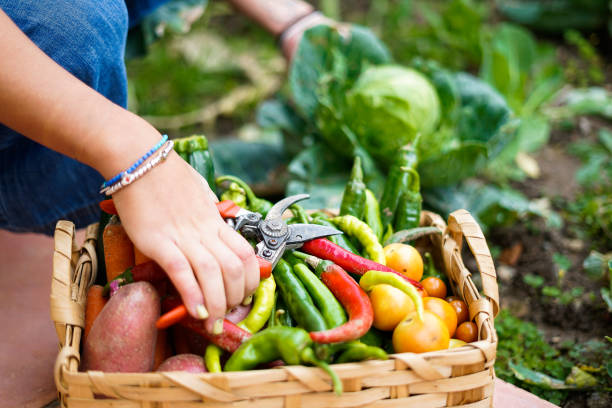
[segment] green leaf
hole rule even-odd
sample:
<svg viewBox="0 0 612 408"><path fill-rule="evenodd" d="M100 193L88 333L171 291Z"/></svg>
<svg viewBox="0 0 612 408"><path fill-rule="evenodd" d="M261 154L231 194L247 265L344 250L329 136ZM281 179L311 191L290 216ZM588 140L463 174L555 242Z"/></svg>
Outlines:
<svg viewBox="0 0 612 408"><path fill-rule="evenodd" d="M552 256L554 263L557 265L558 269L567 271L571 266L571 262L567 257L562 254L558 253L554 253Z"/></svg>
<svg viewBox="0 0 612 408"><path fill-rule="evenodd" d="M534 38L529 31L521 27L506 23L501 23L495 30L490 38L483 42L483 59L481 69L481 77L506 97L513 109L518 110L522 107L525 97L528 75L537 57L537 46Z"/></svg>
<svg viewBox="0 0 612 408"><path fill-rule="evenodd" d="M304 150L292 160L288 167L290 179L286 189L286 195L306 193L311 195L310 199L303 202L303 206L308 209L339 208L345 185L348 180L348 173L345 169L350 166L350 161L341 158L325 145L321 143L317 143Z"/></svg>
<svg viewBox="0 0 612 408"><path fill-rule="evenodd" d="M442 120L447 123L454 123L456 119L457 113L461 100L457 87L453 79L453 74L449 71L441 67L437 62L416 57L410 62L410 66L416 69L428 77L436 89L439 98L442 111Z"/></svg>
<svg viewBox="0 0 612 408"><path fill-rule="evenodd" d="M605 303L609 313L612 313L612 293L610 289L606 288L601 288L600 292L603 299Z"/></svg>
<svg viewBox="0 0 612 408"><path fill-rule="evenodd" d="M605 27L609 15L608 6L608 0L557 0L553 1L531 0L496 0L496 8L507 18L520 24L526 25L544 31L561 33L570 28L580 29L589 31Z"/></svg>
<svg viewBox="0 0 612 408"><path fill-rule="evenodd" d="M294 57L289 73L289 82L293 100L302 114L312 120L318 105L318 89L323 77L334 72L338 65L344 63L346 71L340 80L345 90L349 88L366 66L391 62L391 57L385 45L367 28L354 25L350 27L347 38L343 37L343 33L339 28L321 25L309 29L304 34Z"/></svg>
<svg viewBox="0 0 612 408"><path fill-rule="evenodd" d="M588 256L584 259L583 263L583 267L588 276L592 279L597 280L602 279L607 276L608 268L608 260L612 260L612 253L605 255L600 253L596 251L591 251Z"/></svg>
<svg viewBox="0 0 612 408"><path fill-rule="evenodd" d="M538 288L542 286L544 283L544 279L542 276L530 274L528 274L523 277L523 281L530 286L534 288Z"/></svg>
<svg viewBox="0 0 612 408"><path fill-rule="evenodd" d="M513 373L516 378L529 384L548 389L573 389L577 386L570 384L566 384L565 382L545 374L528 368L522 365L509 361L508 364Z"/></svg>
<svg viewBox="0 0 612 408"><path fill-rule="evenodd" d="M544 296L553 297L557 298L561 296L562 292L561 292L560 288L553 286L546 286L542 288L542 293Z"/></svg>
<svg viewBox="0 0 612 408"><path fill-rule="evenodd" d="M209 142L209 147L213 160L216 174L221 175L235 175L251 185L258 185L264 189L270 189L270 181L274 179L276 174L286 165L287 160L283 146L274 144L245 142L235 139L224 139Z"/></svg>
<svg viewBox="0 0 612 408"><path fill-rule="evenodd" d="M514 138L513 132L501 133L503 125L507 123L512 116L512 112L503 97L489 85L481 80L467 73L455 73L454 79L461 101L461 105L459 109L456 134L458 139L464 141L476 141L488 143L489 159L496 157Z"/></svg>
<svg viewBox="0 0 612 408"><path fill-rule="evenodd" d="M575 115L599 115L612 120L612 93L604 88L598 87L592 87L590 88L584 88L574 89L568 92L564 99L565 104L571 113Z"/></svg>
<svg viewBox="0 0 612 408"><path fill-rule="evenodd" d="M483 143L475 142L465 142L458 146L446 149L433 156L423 160L419 163L418 170L421 180L422 187L434 187L445 186L458 183L457 182L475 175L484 166L487 155L487 148Z"/></svg>
<svg viewBox="0 0 612 408"><path fill-rule="evenodd" d="M586 388L591 388L597 386L598 382L596 378L592 375L583 370L576 366L573 366L571 372L565 380L565 384L572 385L579 389Z"/></svg>
<svg viewBox="0 0 612 408"><path fill-rule="evenodd" d="M528 216L540 216L544 218L550 223L556 222L559 217L556 213L544 210L534 202L529 200L521 193L510 188L501 188L494 185L487 185L480 181L469 179L453 187L433 188L423 190L424 202L433 210L445 216L458 208L466 208L485 230L487 227L508 225Z"/></svg>

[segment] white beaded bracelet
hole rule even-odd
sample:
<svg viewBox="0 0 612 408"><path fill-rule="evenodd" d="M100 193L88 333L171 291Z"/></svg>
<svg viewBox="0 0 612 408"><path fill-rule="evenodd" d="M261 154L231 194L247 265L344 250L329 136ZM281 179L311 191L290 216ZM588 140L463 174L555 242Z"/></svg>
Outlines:
<svg viewBox="0 0 612 408"><path fill-rule="evenodd" d="M174 142L170 140L163 145L158 154L148 161L145 162L132 173L125 173L121 179L113 185L104 188L99 191L107 196L110 196L138 179L153 168L164 161L173 149Z"/></svg>

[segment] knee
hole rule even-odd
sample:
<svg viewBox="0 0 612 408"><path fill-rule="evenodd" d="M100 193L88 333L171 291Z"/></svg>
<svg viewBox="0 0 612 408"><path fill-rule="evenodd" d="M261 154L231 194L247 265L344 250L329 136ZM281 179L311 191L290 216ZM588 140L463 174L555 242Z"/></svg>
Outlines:
<svg viewBox="0 0 612 408"><path fill-rule="evenodd" d="M100 1L96 0L26 0L9 7L8 13L22 30L49 56L78 78L116 103L125 105L125 97L126 78L124 62L124 54L128 25L127 9L123 0Z"/></svg>

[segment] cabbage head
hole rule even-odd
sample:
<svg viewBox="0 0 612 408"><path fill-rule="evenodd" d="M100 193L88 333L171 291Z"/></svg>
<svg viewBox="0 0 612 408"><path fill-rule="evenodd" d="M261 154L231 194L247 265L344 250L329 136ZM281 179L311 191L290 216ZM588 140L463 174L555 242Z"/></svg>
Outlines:
<svg viewBox="0 0 612 408"><path fill-rule="evenodd" d="M421 143L436 129L440 118L440 103L435 89L426 77L413 69L391 65L370 67L361 74L347 96L346 122L354 132L364 148L380 160L389 160L400 147L413 141L418 133L422 136Z"/></svg>

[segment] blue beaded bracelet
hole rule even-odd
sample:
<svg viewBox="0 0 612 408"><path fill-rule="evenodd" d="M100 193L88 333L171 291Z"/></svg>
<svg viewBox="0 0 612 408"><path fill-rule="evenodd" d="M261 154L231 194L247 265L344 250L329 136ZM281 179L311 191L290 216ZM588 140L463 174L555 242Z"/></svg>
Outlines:
<svg viewBox="0 0 612 408"><path fill-rule="evenodd" d="M154 153L161 148L161 147L168 139L168 137L165 133L162 137L161 141L157 143L154 147L138 160L129 168L125 171L121 172L112 178L106 181L101 185L101 189L103 189L119 182L124 175L132 172L137 169L140 165Z"/></svg>

